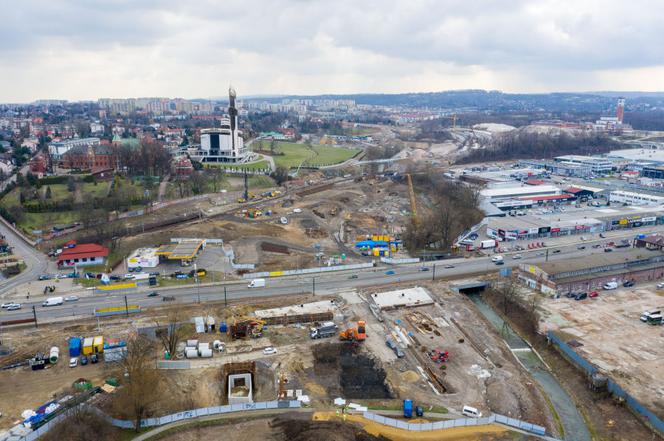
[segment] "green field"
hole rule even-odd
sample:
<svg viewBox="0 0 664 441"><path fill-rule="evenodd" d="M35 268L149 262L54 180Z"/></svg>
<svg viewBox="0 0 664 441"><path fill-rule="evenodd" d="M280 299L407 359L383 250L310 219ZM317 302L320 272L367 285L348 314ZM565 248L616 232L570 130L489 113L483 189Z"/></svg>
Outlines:
<svg viewBox="0 0 664 441"><path fill-rule="evenodd" d="M312 145L311 148L304 144L291 143L285 142L278 142L276 147L275 152L280 154L274 156L275 164L291 168L301 166L322 166L331 165L343 162L355 156L360 150L348 148L322 145Z"/></svg>

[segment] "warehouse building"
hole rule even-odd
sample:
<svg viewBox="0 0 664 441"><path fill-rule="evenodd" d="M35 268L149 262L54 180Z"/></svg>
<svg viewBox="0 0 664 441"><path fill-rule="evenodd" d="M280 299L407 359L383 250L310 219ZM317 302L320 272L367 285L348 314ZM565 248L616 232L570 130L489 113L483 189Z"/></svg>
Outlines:
<svg viewBox="0 0 664 441"><path fill-rule="evenodd" d="M519 279L531 288L550 295L563 294L570 292L584 292L601 289L607 282L615 282L621 284L626 281L645 282L659 279L664 277L664 253L657 251L649 251L642 249L635 249L624 252L603 253L571 259L535 264L520 264L517 273Z"/></svg>

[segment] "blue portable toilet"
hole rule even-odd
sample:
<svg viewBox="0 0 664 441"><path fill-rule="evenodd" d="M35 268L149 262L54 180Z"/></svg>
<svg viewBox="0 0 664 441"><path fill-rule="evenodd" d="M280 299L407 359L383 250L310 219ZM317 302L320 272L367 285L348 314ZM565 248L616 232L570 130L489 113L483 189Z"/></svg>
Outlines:
<svg viewBox="0 0 664 441"><path fill-rule="evenodd" d="M81 351L81 339L78 337L70 337L69 342L69 353L70 357L77 357L80 355Z"/></svg>
<svg viewBox="0 0 664 441"><path fill-rule="evenodd" d="M223 334L226 333L227 333L228 329L226 322L220 322L219 325L219 332Z"/></svg>
<svg viewBox="0 0 664 441"><path fill-rule="evenodd" d="M405 418L412 418L413 410L413 404L412 400L408 399L404 400L403 401L403 414Z"/></svg>

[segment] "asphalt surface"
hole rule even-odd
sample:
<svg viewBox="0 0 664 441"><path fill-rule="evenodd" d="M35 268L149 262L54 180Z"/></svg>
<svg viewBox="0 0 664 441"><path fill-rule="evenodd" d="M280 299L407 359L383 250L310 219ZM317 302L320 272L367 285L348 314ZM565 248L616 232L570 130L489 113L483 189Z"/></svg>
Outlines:
<svg viewBox="0 0 664 441"><path fill-rule="evenodd" d="M10 246L14 248L14 254L23 259L27 267L24 271L17 275L0 282L0 299L6 293L21 284L37 280L40 275L47 272L48 262L47 256L37 250L27 243L9 227L5 223L4 221L0 221L0 234L4 235Z"/></svg>
<svg viewBox="0 0 664 441"><path fill-rule="evenodd" d="M187 285L182 287L160 288L127 293L127 305L139 305L143 308L179 304L187 304L224 301L224 287L227 300L267 297L294 294L311 294L315 295L331 294L350 289L389 285L404 282L414 282L433 279L456 278L468 275L497 272L502 268L514 267L523 262L543 262L546 258L546 250L540 249L520 252L521 259L513 259L514 253L505 255L505 264L498 266L488 257L450 260L398 266L369 268L370 269L294 277L267 278L265 288L248 288L248 280L208 286ZM78 301L66 302L62 305L46 307L41 306L45 296L23 303L21 310L0 312L0 321L32 318L32 308L34 304L38 320L44 321L76 316L89 317L93 315L96 308L121 307L125 306L125 294L101 295L96 293L91 296L82 296ZM570 245L560 248L562 252L553 254L550 248L548 258L550 261L561 260L604 251L600 248L594 249L589 245L583 250L578 250L576 245ZM164 296L172 296L175 300L166 302L162 300ZM160 295L148 298L148 293L155 291ZM67 292L59 295L66 296Z"/></svg>

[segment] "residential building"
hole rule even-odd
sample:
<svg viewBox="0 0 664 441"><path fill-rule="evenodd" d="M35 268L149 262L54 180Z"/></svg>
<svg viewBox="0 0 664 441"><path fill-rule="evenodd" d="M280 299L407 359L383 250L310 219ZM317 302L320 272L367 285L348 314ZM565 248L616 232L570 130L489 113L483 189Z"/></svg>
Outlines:
<svg viewBox="0 0 664 441"><path fill-rule="evenodd" d="M29 163L29 167L30 173L38 177L38 178L42 178L46 172L48 168L48 161L45 155L40 152L32 158Z"/></svg>
<svg viewBox="0 0 664 441"><path fill-rule="evenodd" d="M185 179L189 177L194 171L193 166L189 158L183 155L173 158L171 165L172 172L175 177L179 179Z"/></svg>

